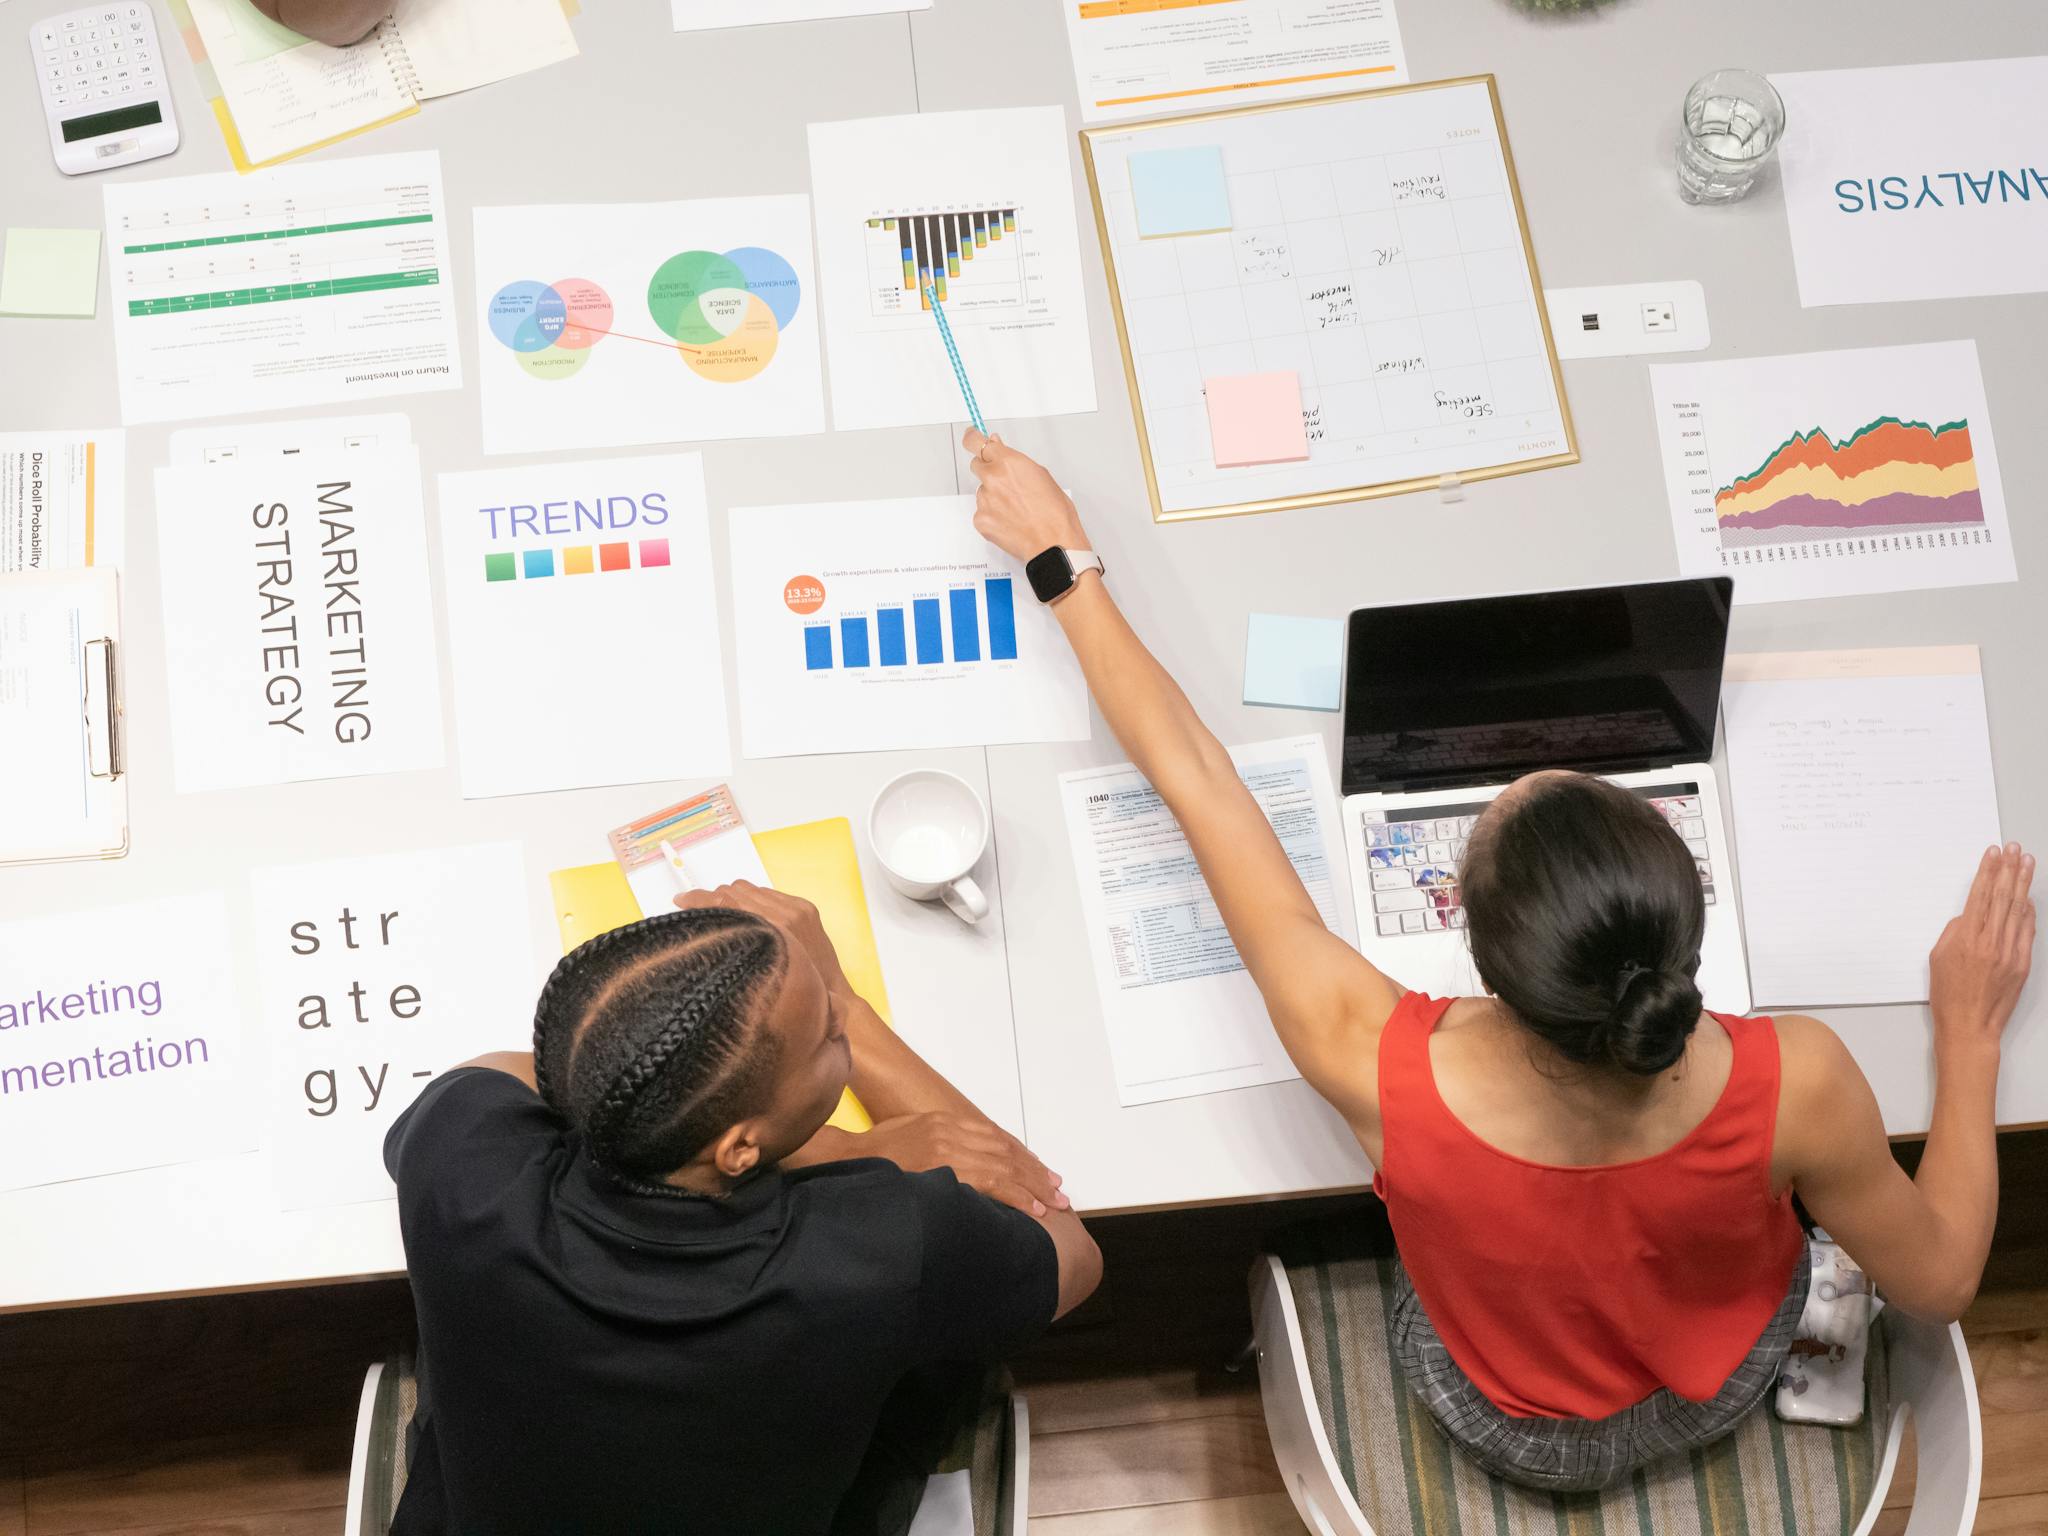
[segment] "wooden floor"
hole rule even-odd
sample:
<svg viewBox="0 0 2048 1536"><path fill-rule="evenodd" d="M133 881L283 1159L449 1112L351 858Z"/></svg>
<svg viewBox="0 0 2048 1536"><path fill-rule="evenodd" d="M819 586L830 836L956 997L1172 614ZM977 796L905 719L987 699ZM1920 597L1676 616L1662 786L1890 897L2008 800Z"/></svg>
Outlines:
<svg viewBox="0 0 2048 1536"><path fill-rule="evenodd" d="M0 1536L333 1536L340 1528L355 1399L364 1365L409 1340L410 1302L403 1284L383 1283L0 1318ZM1033 1417L1031 1536L1300 1536L1267 1444L1254 1381L1223 1369L1248 1332L1244 1276L1266 1233L1303 1216L1356 1207L1360 1221L1380 1221L1376 1203L1368 1199L1251 1206L1104 1221L1095 1227L1108 1259L1106 1286L1016 1368ZM1982 1398L1986 1451L1980 1533L2048 1533L2048 1131L2002 1138L2003 1212L1991 1272L1965 1323ZM1879 1533L1903 1532L1911 1482L1895 1488Z"/></svg>

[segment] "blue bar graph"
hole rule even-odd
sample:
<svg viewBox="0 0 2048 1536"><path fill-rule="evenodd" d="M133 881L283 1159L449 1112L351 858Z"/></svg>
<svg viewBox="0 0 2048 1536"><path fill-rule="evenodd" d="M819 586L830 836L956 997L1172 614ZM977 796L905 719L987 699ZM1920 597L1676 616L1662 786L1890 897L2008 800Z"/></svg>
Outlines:
<svg viewBox="0 0 2048 1536"><path fill-rule="evenodd" d="M1016 660L1017 654L1012 580L1008 577L992 577L985 580L989 627L989 654L991 660Z"/></svg>
<svg viewBox="0 0 2048 1536"><path fill-rule="evenodd" d="M981 659L977 597L973 587L952 589L949 594L952 632L952 655L955 662L977 661Z"/></svg>
<svg viewBox="0 0 2048 1536"><path fill-rule="evenodd" d="M940 602L935 598L914 599L913 606L917 660L920 665L943 663L944 658Z"/></svg>
<svg viewBox="0 0 2048 1536"><path fill-rule="evenodd" d="M804 627L806 670L830 670L833 665L830 627L825 625L813 625Z"/></svg>
<svg viewBox="0 0 2048 1536"><path fill-rule="evenodd" d="M876 622L880 664L885 667L907 665L907 658L903 609L899 607L877 608Z"/></svg>
<svg viewBox="0 0 2048 1536"><path fill-rule="evenodd" d="M840 622L842 665L847 668L866 668L870 663L868 625L866 618L842 618Z"/></svg>

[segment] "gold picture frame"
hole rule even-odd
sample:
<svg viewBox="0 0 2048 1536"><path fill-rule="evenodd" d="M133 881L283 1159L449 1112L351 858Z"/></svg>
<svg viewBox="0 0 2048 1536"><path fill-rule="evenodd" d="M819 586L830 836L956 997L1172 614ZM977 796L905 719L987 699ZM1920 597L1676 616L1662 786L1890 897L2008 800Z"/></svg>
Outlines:
<svg viewBox="0 0 2048 1536"><path fill-rule="evenodd" d="M1495 78L1489 73L1128 123L1107 124L1081 130L1079 136L1136 428L1153 520L1162 523L1332 505L1398 495L1442 486L1447 480L1474 481L1575 464L1580 460L1576 432L1563 379ZM1304 494L1170 511L1162 508L1144 405L1128 332L1114 249L1103 204L1094 141L1140 135L1150 130L1268 113L1306 111L1418 92L1466 87L1484 85L1491 108L1510 197L1559 410L1566 447L1562 451L1483 467Z"/></svg>

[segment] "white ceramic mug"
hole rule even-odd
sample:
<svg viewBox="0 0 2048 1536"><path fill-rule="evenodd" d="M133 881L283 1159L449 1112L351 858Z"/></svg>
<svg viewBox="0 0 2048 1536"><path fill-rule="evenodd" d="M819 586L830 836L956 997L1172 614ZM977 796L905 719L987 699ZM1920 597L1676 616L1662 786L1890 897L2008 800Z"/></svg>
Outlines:
<svg viewBox="0 0 2048 1536"><path fill-rule="evenodd" d="M975 789L956 775L937 769L914 769L891 780L877 794L868 817L869 841L892 884L905 895L920 901L940 900L963 921L975 924L989 912L987 899L969 873L985 852L990 832L989 810Z"/></svg>

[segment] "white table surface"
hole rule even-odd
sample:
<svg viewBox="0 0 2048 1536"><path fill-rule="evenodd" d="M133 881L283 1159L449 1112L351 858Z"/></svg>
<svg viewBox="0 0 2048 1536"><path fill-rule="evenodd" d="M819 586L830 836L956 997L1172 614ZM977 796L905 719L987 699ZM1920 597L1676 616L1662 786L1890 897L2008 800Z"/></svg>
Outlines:
<svg viewBox="0 0 2048 1536"><path fill-rule="evenodd" d="M1734 645L1746 650L1972 641L1982 645L2006 835L2048 842L2048 795L2039 787L2048 734L2036 672L2048 624L2033 593L2048 439L2023 429L2048 412L2043 296L1805 311L1798 306L1776 181L1734 209L1687 209L1672 191L1670 135L1686 84L1721 63L1779 70L2023 53L2048 47L2033 0L1995 0L1957 10L1870 0L1847 29L1835 13L1753 0L1692 7L1624 0L1589 18L1532 19L1503 0L1408 0L1400 15L1414 78L1496 73L1543 276L1557 286L1692 276L1707 287L1717 357L1970 336L1979 340L2025 584L1740 609ZM1364 1184L1370 1169L1333 1114L1299 1083L1119 1109L1057 797L1056 774L1121 757L1099 721L1089 744L741 763L730 782L757 828L840 814L860 825L875 786L913 762L953 768L990 795L997 837L980 873L997 909L977 931L890 892L859 841L897 1026L928 1057L1059 1170L1084 1210L1108 1211L1324 1191ZM1100 408L1094 415L998 425L1074 486L1122 603L1211 723L1233 743L1321 729L1335 751L1336 717L1239 704L1245 615L1253 611L1337 615L1362 602L1668 576L1676 571L1643 362L1621 358L1565 365L1584 463L1471 487L1456 505L1429 497L1160 528L1151 524L1078 149L1073 154ZM1055 0L939 0L928 13L677 35L654 0L606 0L577 19L580 59L451 99L321 157L433 148L442 154L463 347L473 375L476 328L467 209L476 205L726 196L807 189L806 123L867 115L1060 102L1081 126ZM656 785L464 802L446 770L180 798L171 792L149 475L166 457L167 427L129 432L129 560L124 576L134 853L113 863L0 870L0 919L212 887L245 915L252 867L348 854L514 838L526 846L534 952L542 963L557 947L545 871L604 858L603 830L699 786ZM0 1194L0 1308L393 1273L403 1262L390 1204L279 1214L263 1154ZM703 446L722 588L725 508L754 504L951 492L968 486L946 427ZM108 299L96 323L0 319L0 429L74 428L118 422ZM101 178L63 179L48 158L26 48L0 46L0 132L0 216L8 225L99 226ZM1839 1010L1830 1016L1866 1067L1895 1134L1925 1130L1931 1102L1925 1008ZM475 388L393 400L411 418L431 504L433 474L482 464ZM2005 1124L2048 1120L2048 1019L2037 988L2013 1027L1999 1114ZM227 168L218 134L159 5L185 143L175 157L107 175L151 179ZM63 6L32 0L0 13L19 32ZM253 958L243 942L242 989L254 1018ZM530 1028L507 1019L508 1047Z"/></svg>

